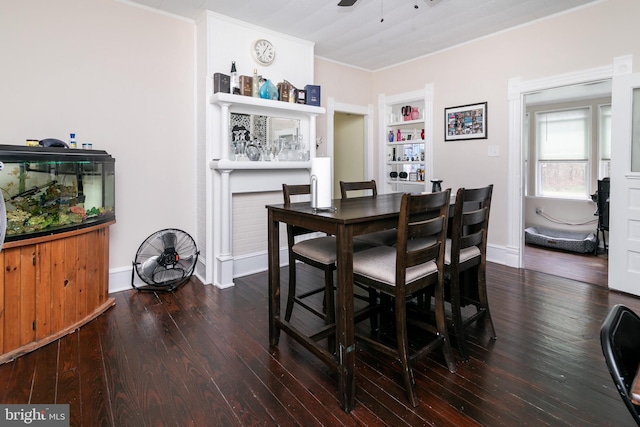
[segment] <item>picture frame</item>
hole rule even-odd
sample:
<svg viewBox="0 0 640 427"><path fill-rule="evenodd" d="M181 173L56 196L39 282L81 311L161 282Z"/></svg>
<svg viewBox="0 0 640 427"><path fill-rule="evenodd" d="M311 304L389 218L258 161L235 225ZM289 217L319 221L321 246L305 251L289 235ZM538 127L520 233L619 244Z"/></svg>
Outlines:
<svg viewBox="0 0 640 427"><path fill-rule="evenodd" d="M471 140L476 139L488 139L488 133L487 122L488 102L479 103L445 108L445 141Z"/></svg>

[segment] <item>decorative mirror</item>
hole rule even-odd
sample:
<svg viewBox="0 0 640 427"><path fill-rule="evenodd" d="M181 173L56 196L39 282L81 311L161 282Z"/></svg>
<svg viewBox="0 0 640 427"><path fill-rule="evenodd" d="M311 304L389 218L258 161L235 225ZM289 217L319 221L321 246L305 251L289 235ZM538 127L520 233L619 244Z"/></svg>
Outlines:
<svg viewBox="0 0 640 427"><path fill-rule="evenodd" d="M268 161L305 161L309 159L309 148L300 131L300 120L282 118L258 115L231 113L230 118L230 158L237 160Z"/></svg>

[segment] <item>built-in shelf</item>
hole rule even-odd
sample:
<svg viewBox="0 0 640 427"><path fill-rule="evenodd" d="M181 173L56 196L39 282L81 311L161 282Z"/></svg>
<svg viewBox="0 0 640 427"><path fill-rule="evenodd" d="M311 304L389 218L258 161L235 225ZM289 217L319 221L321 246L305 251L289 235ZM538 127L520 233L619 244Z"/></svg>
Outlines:
<svg viewBox="0 0 640 427"><path fill-rule="evenodd" d="M326 110L324 107L314 106L303 104L293 103L240 95L219 92L210 96L210 102L213 104L233 104L233 109L252 108L261 108L266 109L271 116L276 116L280 114L288 112L297 115L313 115L324 114Z"/></svg>
<svg viewBox="0 0 640 427"><path fill-rule="evenodd" d="M276 170L299 169L311 169L311 161L236 161L228 159L215 159L210 162L210 167L215 170Z"/></svg>
<svg viewBox="0 0 640 427"><path fill-rule="evenodd" d="M382 192L395 191L416 191L414 187L410 189L404 186L420 186L427 190L426 183L431 179L433 172L433 119L433 84L427 84L423 90L388 96L380 94L378 98L380 125L379 141L381 141L379 154L380 162L380 182L385 182ZM389 178L405 173L422 179L414 180ZM411 114L416 118L412 120L403 120L406 113L406 107L410 107Z"/></svg>

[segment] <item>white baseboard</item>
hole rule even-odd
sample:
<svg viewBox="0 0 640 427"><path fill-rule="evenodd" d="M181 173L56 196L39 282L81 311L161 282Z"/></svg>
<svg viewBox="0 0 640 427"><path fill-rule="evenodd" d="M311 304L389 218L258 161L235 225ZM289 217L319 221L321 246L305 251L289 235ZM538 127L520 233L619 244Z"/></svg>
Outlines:
<svg viewBox="0 0 640 427"><path fill-rule="evenodd" d="M249 254L240 256L234 258L233 269L233 277L241 277L265 271L268 269L267 255L266 251ZM119 292L132 289L131 282L132 266L109 269L109 293ZM514 256L506 247L494 245L487 245L487 261L495 263L510 266L518 266L512 265ZM288 255L286 249L281 249L280 256L280 265L284 266L288 264ZM134 285L145 285L136 275L134 279ZM202 277L196 273L195 274L202 282Z"/></svg>
<svg viewBox="0 0 640 427"><path fill-rule="evenodd" d="M113 268L109 270L109 293L119 292L132 289L131 280L132 266L125 267ZM141 282L139 278L136 277L137 280Z"/></svg>

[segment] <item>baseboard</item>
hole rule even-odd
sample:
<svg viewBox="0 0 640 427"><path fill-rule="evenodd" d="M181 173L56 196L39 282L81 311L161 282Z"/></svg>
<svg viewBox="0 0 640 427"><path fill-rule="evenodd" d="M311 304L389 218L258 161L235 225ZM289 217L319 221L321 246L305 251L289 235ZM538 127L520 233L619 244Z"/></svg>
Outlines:
<svg viewBox="0 0 640 427"><path fill-rule="evenodd" d="M132 289L131 278L132 270L132 266L127 267L113 268L109 270L109 293L119 292ZM139 278L135 278L141 283L142 283Z"/></svg>
<svg viewBox="0 0 640 427"><path fill-rule="evenodd" d="M268 266L267 251L262 251L236 257L234 258L233 269L233 277L241 277L261 272L266 271ZM110 268L109 275L109 293L119 292L132 289L131 281L132 267ZM517 266L517 263L513 265L514 254L505 247L494 245L487 245L487 261L495 263L510 266ZM288 264L288 255L286 249L281 249L280 256L280 265L284 266ZM134 280L135 285L144 285L144 283L135 275ZM200 279L202 278L195 274Z"/></svg>

